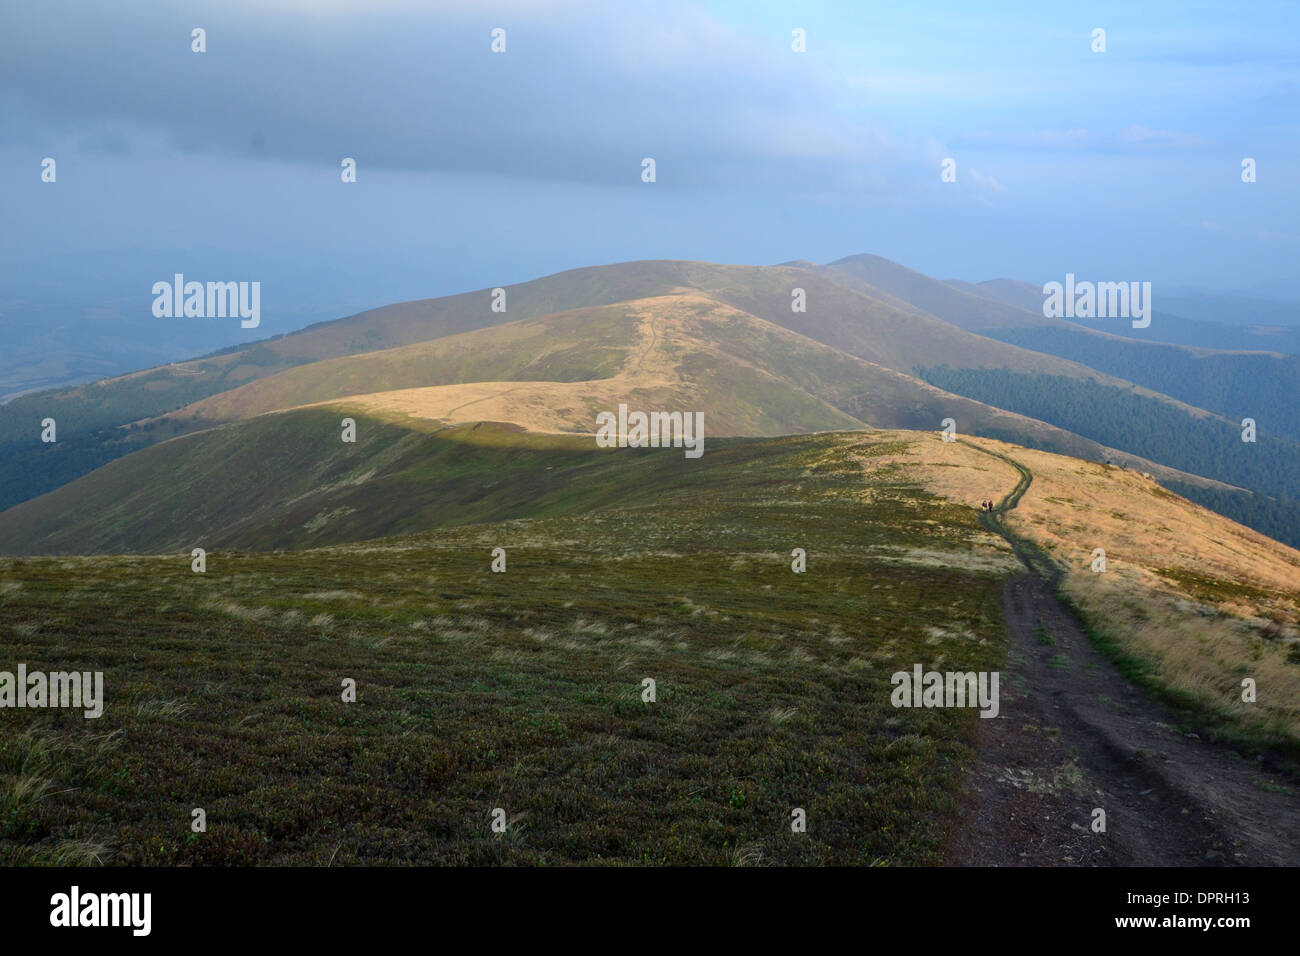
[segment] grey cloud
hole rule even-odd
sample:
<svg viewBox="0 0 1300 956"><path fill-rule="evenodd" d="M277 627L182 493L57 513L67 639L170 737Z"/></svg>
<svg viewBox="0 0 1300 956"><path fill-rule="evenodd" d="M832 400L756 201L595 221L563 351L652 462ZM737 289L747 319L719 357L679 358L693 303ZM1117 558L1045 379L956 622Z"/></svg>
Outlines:
<svg viewBox="0 0 1300 956"><path fill-rule="evenodd" d="M592 183L637 183L643 156L658 160L660 186L767 186L858 181L861 165L906 169L915 158L877 131L864 131L831 107L827 86L812 69L797 69L788 46L757 47L683 3L637 8L571 5L545 16L520 8L497 15L385 5L311 17L295 5L261 8L220 5L181 10L164 3L92 6L56 0L17 11L0 41L0 85L22 109L9 115L41 115L48 124L79 130L88 124L161 131L176 150L328 164L353 155L361 168L491 173ZM489 53L489 30L498 24L508 29L508 52ZM86 140L120 152L125 134L100 130ZM196 55L189 48L191 27L206 28L208 53Z"/></svg>

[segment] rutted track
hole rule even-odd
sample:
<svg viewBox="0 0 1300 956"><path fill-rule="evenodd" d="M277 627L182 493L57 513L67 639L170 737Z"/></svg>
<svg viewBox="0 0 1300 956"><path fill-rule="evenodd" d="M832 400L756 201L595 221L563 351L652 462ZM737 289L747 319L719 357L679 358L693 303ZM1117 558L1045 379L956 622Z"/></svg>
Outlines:
<svg viewBox="0 0 1300 956"><path fill-rule="evenodd" d="M949 847L949 863L969 865L1300 865L1300 805L1294 786L1224 748L1180 733L1176 719L1132 684L1094 647L1076 616L1055 597L1062 571L1043 550L1006 528L1005 515L1016 508L1034 479L1028 468L1003 454L972 446L1015 467L1020 477L1014 489L990 512L980 512L983 525L1007 540L1028 571L1007 581L1001 596L1009 633L1008 661L1002 673L1000 717L979 722L979 755L970 779L963 823ZM1105 811L1105 833L1092 829L1097 809Z"/></svg>

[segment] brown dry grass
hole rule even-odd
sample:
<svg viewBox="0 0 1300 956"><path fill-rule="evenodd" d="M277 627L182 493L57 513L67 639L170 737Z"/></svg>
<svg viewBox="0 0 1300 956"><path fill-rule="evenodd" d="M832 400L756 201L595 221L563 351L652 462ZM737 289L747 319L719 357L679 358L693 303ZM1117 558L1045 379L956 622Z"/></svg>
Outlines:
<svg viewBox="0 0 1300 956"><path fill-rule="evenodd" d="M621 372L609 378L581 382L517 381L480 382L376 392L318 404L345 404L382 417L415 418L456 424L486 421L511 422L531 431L593 433L596 412L613 408L633 394L645 402L659 405L691 403L691 386L683 382L668 351L686 345L679 340L685 315L711 303L699 294L661 297L628 304L639 323L639 343L631 349Z"/></svg>
<svg viewBox="0 0 1300 956"><path fill-rule="evenodd" d="M622 368L612 377L578 382L546 381L497 381L402 389L353 396L316 404L348 406L381 417L403 420L420 419L459 424L486 421L509 422L537 432L592 434L595 430L595 415L625 402L634 408L701 408L711 405L705 383L684 379L679 370L683 354L714 351L698 334L699 324L718 325L736 323L760 326L779 335L795 339L794 335L767 322L694 292L638 300L624 305L638 325L638 341L628 351ZM750 433L741 420L732 424L713 416L709 433L717 435ZM827 405L826 410L846 425L855 420ZM712 355L718 361L737 364L735 356Z"/></svg>
<svg viewBox="0 0 1300 956"><path fill-rule="evenodd" d="M1000 498L1016 485L1015 469L969 447L973 444L1009 456L1032 470L1035 479L1017 508L1006 517L1008 528L1044 548L1065 569L1060 590L1082 613L1090 626L1123 653L1145 665L1152 680L1175 698L1191 702L1257 735L1300 741L1300 552L1169 492L1141 473L979 438L944 444L938 436L900 432L908 450L889 459L874 459L874 467L893 467L920 480L929 491L975 507L988 494ZM1241 681L1253 677L1258 694L1256 703L1243 703ZM1104 574L1091 571L1093 548L1105 549L1107 564Z"/></svg>

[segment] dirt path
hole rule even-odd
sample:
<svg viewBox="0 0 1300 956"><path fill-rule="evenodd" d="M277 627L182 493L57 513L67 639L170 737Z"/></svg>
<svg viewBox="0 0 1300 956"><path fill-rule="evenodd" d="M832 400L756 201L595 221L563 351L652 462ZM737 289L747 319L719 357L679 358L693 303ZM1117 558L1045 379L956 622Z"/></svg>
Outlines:
<svg viewBox="0 0 1300 956"><path fill-rule="evenodd" d="M1033 479L1029 470L1011 459L986 450L1016 467L1021 476L1015 490L980 520L1009 541L1028 571L1006 582L1001 597L1009 632L1008 660L1001 677L1000 717L979 721L979 754L969 779L965 808L947 860L953 865L1300 865L1300 801L1294 784L1223 748L1177 731L1177 720L1130 682L1094 647L1075 616L1054 597L1060 571L1044 553L1007 530L1001 516L1015 507ZM1105 810L1105 833L1092 832L1095 807Z"/></svg>

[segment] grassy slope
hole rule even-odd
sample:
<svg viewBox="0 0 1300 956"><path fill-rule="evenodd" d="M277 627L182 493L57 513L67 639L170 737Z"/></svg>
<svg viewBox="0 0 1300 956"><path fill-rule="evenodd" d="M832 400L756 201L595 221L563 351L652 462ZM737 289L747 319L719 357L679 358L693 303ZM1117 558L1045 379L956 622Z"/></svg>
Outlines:
<svg viewBox="0 0 1300 956"><path fill-rule="evenodd" d="M1055 374L1088 374L1078 366L954 329L947 323L848 287L814 271L790 267L734 266L685 261L657 260L588 267L506 287L508 312L492 313L490 289L385 306L231 352L158 368L89 385L28 396L0 408L0 442L26 438L31 414L52 415L79 430L123 424L156 415L301 364L393 348L552 313L616 303L692 289L864 359L904 371L925 365L969 363L978 367L1043 368L1044 360ZM807 313L791 313L791 288L804 287L809 296Z"/></svg>
<svg viewBox="0 0 1300 956"><path fill-rule="evenodd" d="M735 483L734 456L762 457L766 446L752 442L725 444L709 440L703 459L688 462L680 449L614 451L596 447L592 438L520 434L509 426L488 424L421 431L362 417L355 445L340 442L340 413L322 408L269 416L166 443L115 463L92 477L40 500L47 507L40 512L22 508L9 511L0 538L7 546L28 539L41 551L61 553L186 550L192 547L293 548L360 540L459 523L545 515L600 506L637 493L679 486L699 491ZM80 518L70 519L63 507L78 500ZM166 474L165 484L151 479Z"/></svg>
<svg viewBox="0 0 1300 956"><path fill-rule="evenodd" d="M411 457L376 491L376 517L395 498L440 521L487 520L413 536L300 552L252 554L210 550L206 575L191 573L188 556L0 559L0 639L9 660L38 669L103 669L107 683L106 717L94 724L63 712L13 711L0 730L0 862L233 863L625 862L932 863L940 858L977 718L970 712L893 710L887 676L916 662L942 669L996 669L1004 654L998 592L1009 555L977 525L975 501L1007 492L1017 476L1004 462L929 434L861 433L727 441L691 463L674 451L596 454L568 439L483 426L422 438L392 430ZM1295 571L1300 555L1192 505L1133 473L980 440L1030 465L1035 482L1009 520L1067 567L1066 590L1163 689L1191 696L1258 734L1284 734L1295 717ZM1242 672L1260 677L1259 711L1230 702ZM1095 545L1105 546L1112 566L1104 576L1085 572ZM489 812L500 805L513 821L506 837L489 833ZM809 833L797 836L787 826L792 806L809 811ZM790 573L790 548L808 549L808 574ZM338 700L342 677L359 681L358 704ZM209 833L191 834L189 810L207 809ZM508 572L489 573L491 548L508 549ZM658 703L640 702L642 678L658 681Z"/></svg>
<svg viewBox="0 0 1300 956"><path fill-rule="evenodd" d="M888 675L918 662L944 669L996 669L1002 654L997 575L970 569L971 556L995 547L966 508L947 505L873 459L899 451L902 443L855 434L732 443L686 468L676 454L580 456L527 512L554 515L327 550L257 555L211 552L205 575L191 573L188 557L0 560L0 638L10 659L41 669L103 669L108 704L98 723L62 712L15 711L0 727L0 862L228 863L935 863L941 856L978 717L971 710L894 710ZM562 500L580 478L604 509L579 515ZM487 827L493 807L505 808L511 829L499 838ZM508 548L508 572L488 572L493 546ZM789 551L808 550L808 573L791 573ZM358 703L339 701L344 676L358 680ZM207 810L208 833L189 832L193 807ZM791 833L790 810L807 810L808 833ZM645 676L657 680L657 703L639 699ZM489 461L493 438L476 447Z"/></svg>
<svg viewBox="0 0 1300 956"><path fill-rule="evenodd" d="M263 378L180 409L167 419L201 427L268 412L353 395L401 389L489 381L550 381L577 382L612 376L621 368L640 339L636 317L626 305L615 305L574 310L541 318L522 319L506 324L385 350L319 361Z"/></svg>
<svg viewBox="0 0 1300 956"><path fill-rule="evenodd" d="M588 501L606 473L617 488L633 488L643 478L626 467L627 458L596 448L592 437L517 436L505 426L461 426L430 436L440 424L405 414L397 402L407 391L257 417L156 445L116 461L64 487L0 513L0 554L186 551L195 546L257 549L309 547L440 527L451 521L485 521L532 513L574 497ZM723 364L715 354L699 353L699 384L690 388L706 415L706 455L682 477L697 482L719 463L722 446L713 435L729 426L749 433L841 428L856 421L794 386L777 389L771 376L740 360ZM866 418L885 425L936 424L943 415L956 415L964 435L971 426L1018 434L1024 440L1096 457L1100 447L1071 435L931 389L896 373L876 369L853 390L832 394ZM806 355L791 347L786 356L803 387L819 389L823 374L838 382L843 363L863 364L811 343ZM607 409L617 397L675 399L666 407L682 407L680 387L645 393L632 389L604 395ZM481 443L466 451L465 435L500 437L501 445L483 453ZM340 424L345 414L358 420L356 444L342 443ZM569 483L572 469L593 468L602 477L593 482ZM594 416L588 408L571 425L594 429ZM751 329L744 341L761 343L763 328ZM544 404L548 415L565 403L552 398ZM793 336L767 326L779 344ZM678 361L692 375L695 358ZM663 461L683 461L681 450Z"/></svg>
<svg viewBox="0 0 1300 956"><path fill-rule="evenodd" d="M310 364L247 385L186 408L153 424L167 433L192 430L277 409L370 392L447 386L454 383L501 382L494 389L374 397L360 403L371 414L391 404L407 414L458 421L489 419L517 422L546 430L590 432L595 413L627 398L647 407L692 408L705 411L712 435L766 435L849 428L865 423L879 427L930 428L953 416L962 430L1001 434L1023 443L1082 457L1105 458L1111 450L1097 442L930 387L906 374L862 359L723 303L718 298L693 293L659 297L535 318L410 346ZM514 388L505 383L538 381L593 382L622 372L607 388ZM1171 415L1198 414L1174 402L1161 402ZM509 401L481 404L493 391L513 393ZM891 334L881 340L896 344L908 338ZM746 277L745 288L756 288L757 280ZM769 280L773 270L754 270ZM1159 471L1150 461L1138 465Z"/></svg>
<svg viewBox="0 0 1300 956"><path fill-rule="evenodd" d="M180 433L184 426L173 421L124 434L121 428L307 363L401 346L529 317L669 292L681 287L681 263L664 262L578 269L508 287L508 313L492 312L490 290L389 305L232 350L72 388L57 389L20 397L0 407L0 509L57 487L121 455ZM43 417L56 419L62 446L56 449L33 440Z"/></svg>
<svg viewBox="0 0 1300 956"><path fill-rule="evenodd" d="M999 417L975 403L948 396L905 375L862 360L702 295L677 295L559 313L400 348L308 364L240 387L182 409L158 423L169 434L177 424L191 430L280 409L365 393L481 382L590 382L625 373L617 392L669 382L683 394L670 397L672 407L690 406L707 412L713 434L763 435L851 427L863 422L894 427L932 427L951 414L977 426ZM574 404L574 415L546 425L554 429L590 431L593 417L577 398L567 400L551 391L544 402L556 408ZM522 421L502 411L497 418Z"/></svg>
<svg viewBox="0 0 1300 956"><path fill-rule="evenodd" d="M238 350L75 388L26 396L0 408L0 508L40 495L138 448L170 438L202 423L158 416L316 361L331 364L325 373L369 392L417 377L410 369L365 368L377 378L367 386L359 366L348 372L329 360L390 349L527 318L694 289L722 302L861 359L908 374L931 364L1038 371L1125 386L1076 364L978 336L905 306L885 293L869 294L828 277L826 269L736 266L676 261L645 261L579 269L507 287L507 313L492 312L490 290L383 307ZM530 377L542 370L524 367L497 370L479 355L461 369L462 375L500 372ZM59 445L40 444L36 424L49 415L59 421ZM791 312L791 290L798 287L807 293L807 312ZM1083 455L1083 448L1057 444L1055 450ZM556 369L565 372L570 359L554 355ZM244 399L230 396L210 404L241 403ZM922 424L918 421L891 420L889 424ZM828 427L844 427L848 422L836 419Z"/></svg>
<svg viewBox="0 0 1300 956"><path fill-rule="evenodd" d="M220 354L77 387L24 396L0 407L0 508L42 494L131 451L181 433L187 427L174 419L125 432L122 428L305 364L403 346L531 317L695 289L864 359L904 370L935 360L1024 368L1035 366L1034 353L955 330L945 323L846 288L810 271L663 260L625 263L574 270L506 287L508 312L491 312L491 289L386 306ZM60 448L40 443L38 423L47 416L59 422ZM806 288L809 312L791 313L791 288ZM1077 365L1048 358L1056 374L1084 374Z"/></svg>

